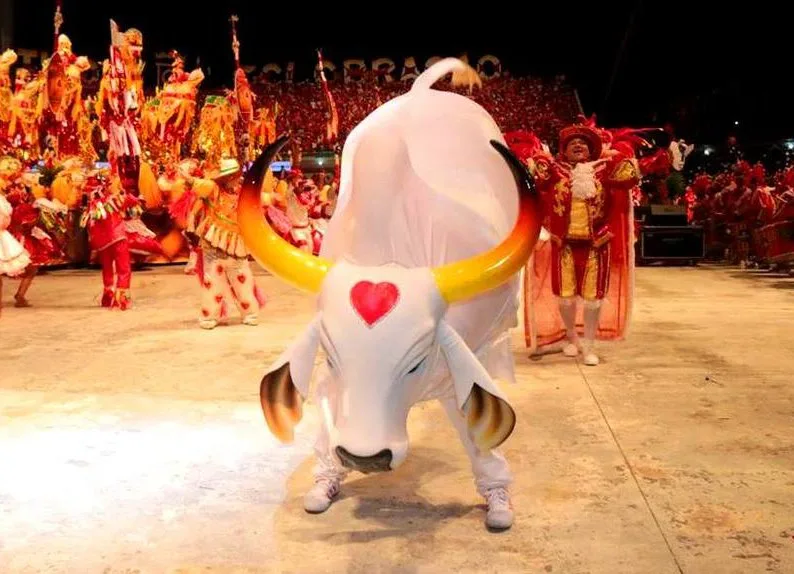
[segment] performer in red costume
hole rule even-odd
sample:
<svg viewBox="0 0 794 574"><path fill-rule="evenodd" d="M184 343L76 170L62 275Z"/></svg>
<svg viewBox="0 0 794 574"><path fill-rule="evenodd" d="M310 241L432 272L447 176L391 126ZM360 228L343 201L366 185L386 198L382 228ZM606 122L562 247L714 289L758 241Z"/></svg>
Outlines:
<svg viewBox="0 0 794 574"><path fill-rule="evenodd" d="M633 213L631 191L639 183L639 170L627 132L619 137L590 125L579 124L563 129L560 135L559 157L554 158L542 150L535 151L527 161L542 198L545 231L528 266L525 285L526 341L533 352L567 339L563 351L566 356L575 357L581 350L586 365L598 365L599 358L594 351L594 339L618 339L624 335L629 321L633 284ZM577 298L584 300L582 314L577 313Z"/></svg>
<svg viewBox="0 0 794 574"><path fill-rule="evenodd" d="M21 276L21 281L15 297L15 307L29 307L31 303L26 299L26 294L38 272L40 266L50 264L61 259L63 255L49 234L44 231L40 225L40 210L33 204L34 200L24 186L18 185L7 193L7 199L14 209L9 230L22 245L30 257L30 264Z"/></svg>
<svg viewBox="0 0 794 574"><path fill-rule="evenodd" d="M88 178L85 185L88 201L88 205L81 220L81 226L88 228L90 247L96 253L102 267L102 275L104 288L101 303L102 307L126 310L132 306L132 300L129 294L131 279L130 241L126 219L138 217L141 211L139 201L133 196L120 189L116 192L106 174L97 171Z"/></svg>

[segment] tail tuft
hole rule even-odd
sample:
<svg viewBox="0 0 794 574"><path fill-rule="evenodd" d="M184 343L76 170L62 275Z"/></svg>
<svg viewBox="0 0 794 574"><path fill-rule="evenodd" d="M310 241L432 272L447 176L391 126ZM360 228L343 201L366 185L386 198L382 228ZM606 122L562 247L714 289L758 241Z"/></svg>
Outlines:
<svg viewBox="0 0 794 574"><path fill-rule="evenodd" d="M459 59L455 58L446 58L439 61L424 71L414 82L411 91L418 90L426 90L431 89L434 84L449 73L453 73L452 84L455 86L467 85L470 90L476 85L481 86L482 82L476 71L466 63Z"/></svg>

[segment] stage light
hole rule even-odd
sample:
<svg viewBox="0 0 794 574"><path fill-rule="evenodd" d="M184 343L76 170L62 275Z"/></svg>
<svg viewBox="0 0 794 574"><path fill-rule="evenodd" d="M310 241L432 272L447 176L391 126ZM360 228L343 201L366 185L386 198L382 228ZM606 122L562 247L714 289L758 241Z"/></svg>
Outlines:
<svg viewBox="0 0 794 574"><path fill-rule="evenodd" d="M734 123L735 126L739 126L739 122L737 119Z"/></svg>
<svg viewBox="0 0 794 574"><path fill-rule="evenodd" d="M710 147L705 147L704 150L704 155L706 156L710 156L712 151Z"/></svg>
<svg viewBox="0 0 794 574"><path fill-rule="evenodd" d="M794 141L792 140L790 140L785 143L786 150L794 150Z"/></svg>

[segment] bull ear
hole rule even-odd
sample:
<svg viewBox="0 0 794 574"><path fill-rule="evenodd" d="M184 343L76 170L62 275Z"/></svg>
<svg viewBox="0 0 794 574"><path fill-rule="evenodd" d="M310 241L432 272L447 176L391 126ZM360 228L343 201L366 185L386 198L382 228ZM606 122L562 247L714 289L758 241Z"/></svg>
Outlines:
<svg viewBox="0 0 794 574"><path fill-rule="evenodd" d="M294 440L294 428L301 421L303 401L307 398L319 341L318 334L319 316L317 316L307 329L273 364L263 378L260 385L260 402L266 422L272 433L282 442L289 443Z"/></svg>
<svg viewBox="0 0 794 574"><path fill-rule="evenodd" d="M503 394L493 381L485 368L459 335L447 322L442 320L439 324L437 338L448 365L453 381L458 408L465 414L470 435L480 451L486 452L499 446L511 435L516 423L515 413Z"/></svg>

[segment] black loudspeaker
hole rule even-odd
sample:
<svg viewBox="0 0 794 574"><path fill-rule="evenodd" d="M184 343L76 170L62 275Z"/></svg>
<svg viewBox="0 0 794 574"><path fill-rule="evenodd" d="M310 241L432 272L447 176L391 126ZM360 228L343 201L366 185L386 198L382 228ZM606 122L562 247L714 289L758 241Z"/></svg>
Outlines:
<svg viewBox="0 0 794 574"><path fill-rule="evenodd" d="M650 210L645 221L646 225L655 226L665 226L669 227L676 226L687 226L688 223L686 206L672 205L651 205Z"/></svg>
<svg viewBox="0 0 794 574"><path fill-rule="evenodd" d="M705 255L705 237L703 228L694 226L646 226L641 229L637 258L643 262L660 261L687 261L692 262L703 259Z"/></svg>

